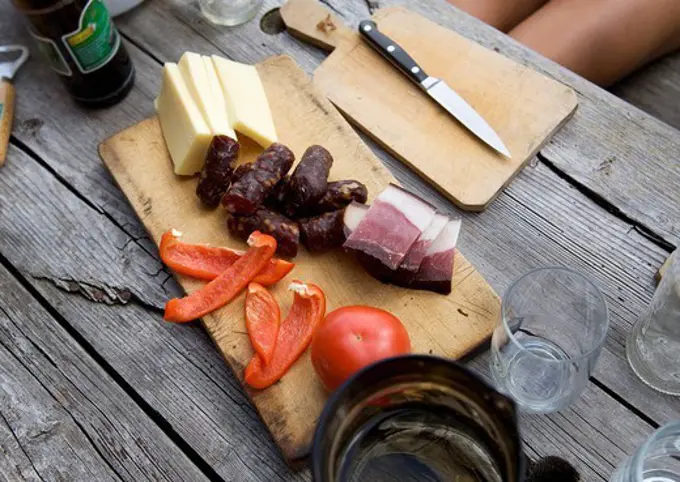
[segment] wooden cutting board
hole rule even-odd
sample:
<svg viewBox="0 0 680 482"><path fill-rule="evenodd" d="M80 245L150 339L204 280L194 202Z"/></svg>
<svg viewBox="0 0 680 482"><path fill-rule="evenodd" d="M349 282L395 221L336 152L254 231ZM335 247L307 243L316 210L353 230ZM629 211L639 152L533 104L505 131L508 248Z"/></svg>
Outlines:
<svg viewBox="0 0 680 482"><path fill-rule="evenodd" d="M397 7L378 10L372 17L380 29L408 52L429 75L443 79L476 109L500 136L512 154L512 159L508 159L492 150L468 131L364 42L356 32L344 26L341 19L331 13L315 0L290 0L280 11L290 33L333 52L314 73L314 82L351 121L415 171L464 210L479 211L486 207L573 113L578 103L573 90L493 51L487 49L406 9Z"/></svg>
<svg viewBox="0 0 680 482"><path fill-rule="evenodd" d="M273 289L284 317L293 298L286 289L290 280L296 278L321 285L327 295L328 311L345 305L366 304L389 310L401 319L409 331L414 351L458 358L487 339L499 315L499 297L461 253L456 254L453 294L445 296L384 285L369 277L350 255L339 250L314 256L302 248L292 273ZM154 240L158 243L163 232L172 228L182 231L187 242L207 243L244 249L244 243L231 238L225 226L226 215L223 209L209 210L203 208L195 194L196 179L175 177L157 118L150 118L114 136L100 144L100 155ZM281 142L289 146L299 157L310 144L324 145L335 158L330 179L358 178L367 185L371 197L377 196L394 179L327 99L313 85L305 73L288 57L273 57L257 65L265 88ZM255 406L288 460L293 462L307 456L316 421L327 398L306 353L280 382L265 391L247 390ZM243 371L253 354L245 329L243 309L244 296L242 295L226 307L204 318L205 327L239 380L243 381ZM252 144L242 144L241 162L253 161L261 150ZM203 283L178 275L177 280L188 294L199 288Z"/></svg>

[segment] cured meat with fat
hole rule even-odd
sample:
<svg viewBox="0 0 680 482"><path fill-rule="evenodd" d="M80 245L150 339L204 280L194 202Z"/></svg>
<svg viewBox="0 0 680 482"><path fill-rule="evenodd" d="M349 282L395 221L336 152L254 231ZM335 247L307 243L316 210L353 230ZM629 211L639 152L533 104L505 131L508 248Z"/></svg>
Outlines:
<svg viewBox="0 0 680 482"><path fill-rule="evenodd" d="M400 265L399 270L403 270L411 272L415 274L418 270L430 247L445 227L449 219L446 215L436 213L430 224L411 247L408 253Z"/></svg>
<svg viewBox="0 0 680 482"><path fill-rule="evenodd" d="M364 217L370 206L356 202L352 202L345 208L343 216L344 231L345 237L349 237L350 235L356 228Z"/></svg>
<svg viewBox="0 0 680 482"><path fill-rule="evenodd" d="M411 288L431 291L443 294L449 294L452 290L452 283L455 249L459 235L462 223L462 219L455 219L449 221L439 235L431 245L421 263L418 271L412 280L409 285Z"/></svg>
<svg viewBox="0 0 680 482"><path fill-rule="evenodd" d="M378 196L361 221L348 238L343 246L350 250L371 256L379 261L391 270L396 270L404 259L412 246L430 224L435 215L435 209L423 200L395 185L391 184Z"/></svg>

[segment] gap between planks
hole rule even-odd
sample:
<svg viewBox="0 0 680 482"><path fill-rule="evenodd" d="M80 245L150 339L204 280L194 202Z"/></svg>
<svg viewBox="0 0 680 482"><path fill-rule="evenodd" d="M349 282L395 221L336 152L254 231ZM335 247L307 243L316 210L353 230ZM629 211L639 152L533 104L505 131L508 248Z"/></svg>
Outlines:
<svg viewBox="0 0 680 482"><path fill-rule="evenodd" d="M127 382L92 346L43 296L26 277L22 275L0 251L0 265L4 267L17 283L21 285L58 324L71 338L76 344L86 352L99 367L103 370L140 409L187 457L210 481L221 482L226 481L213 468L209 463L205 460L178 434L167 420L156 410L147 403Z"/></svg>

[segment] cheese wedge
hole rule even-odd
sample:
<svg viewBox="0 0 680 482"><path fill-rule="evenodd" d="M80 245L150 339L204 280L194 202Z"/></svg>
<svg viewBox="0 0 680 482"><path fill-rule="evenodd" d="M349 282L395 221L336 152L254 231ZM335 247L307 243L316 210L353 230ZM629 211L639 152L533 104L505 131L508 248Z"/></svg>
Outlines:
<svg viewBox="0 0 680 482"><path fill-rule="evenodd" d="M212 59L220 81L228 109L228 115L232 129L251 138L264 148L268 148L272 143L277 141L277 135L266 95L258 73L254 66L242 64L213 55Z"/></svg>
<svg viewBox="0 0 680 482"><path fill-rule="evenodd" d="M179 175L193 175L202 169L207 151L212 138L212 132L205 121L182 78L178 65L173 63L166 63L163 70L163 77L161 91L155 102L156 109L167 147L174 164L174 172Z"/></svg>
<svg viewBox="0 0 680 482"><path fill-rule="evenodd" d="M204 119L214 135L226 135L236 140L236 135L231 127L228 116L223 94L212 62L206 63L201 55L187 51L181 58L178 65L184 81L195 103L199 109Z"/></svg>

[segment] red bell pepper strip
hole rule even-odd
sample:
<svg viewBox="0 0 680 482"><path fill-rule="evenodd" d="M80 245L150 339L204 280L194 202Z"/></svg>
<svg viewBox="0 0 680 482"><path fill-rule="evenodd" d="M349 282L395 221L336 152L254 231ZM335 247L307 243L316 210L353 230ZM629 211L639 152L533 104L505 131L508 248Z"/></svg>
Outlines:
<svg viewBox="0 0 680 482"><path fill-rule="evenodd" d="M256 231L249 236L247 243L250 247L246 253L216 278L208 283L204 287L181 299L177 298L169 300L165 307L164 319L173 322L187 322L201 317L227 304L248 285L272 257L276 249L276 240L270 236Z"/></svg>
<svg viewBox="0 0 680 482"><path fill-rule="evenodd" d="M211 281L237 261L245 252L222 247L183 243L178 239L178 235L173 229L162 235L159 250L162 261L177 273L196 278ZM264 286L271 286L287 275L295 265L285 260L272 258L258 274L254 281Z"/></svg>
<svg viewBox="0 0 680 482"><path fill-rule="evenodd" d="M245 303L245 311L246 327L252 345L257 354L261 357L265 365L270 363L273 356L279 330L280 322L280 309L278 304L270 292L263 285L253 282L248 285Z"/></svg>
<svg viewBox="0 0 680 482"><path fill-rule="evenodd" d="M304 284L298 281L293 281L288 289L295 291L293 304L286 318L281 325L271 361L269 364L264 364L262 358L256 353L245 370L245 380L248 385L256 389L264 389L270 386L283 377L283 376L304 352L311 342L314 331L325 315L326 307L326 301L324 293L318 286L311 284Z"/></svg>

